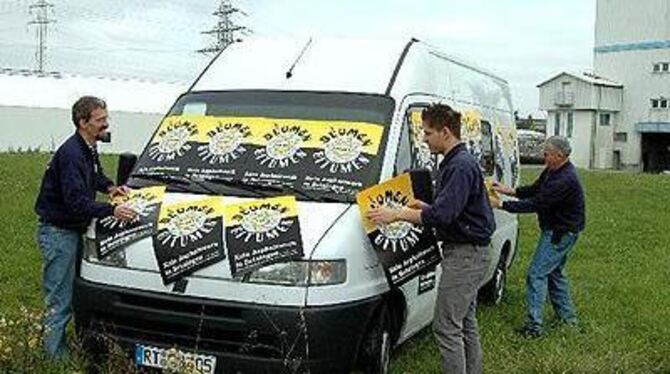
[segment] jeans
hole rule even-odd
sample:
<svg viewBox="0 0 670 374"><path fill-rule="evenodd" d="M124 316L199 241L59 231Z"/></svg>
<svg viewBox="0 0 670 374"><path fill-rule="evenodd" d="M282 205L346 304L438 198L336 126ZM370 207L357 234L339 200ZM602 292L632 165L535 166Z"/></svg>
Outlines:
<svg viewBox="0 0 670 374"><path fill-rule="evenodd" d="M483 281L491 259L489 246L483 247L468 244L446 244L444 252L444 259L441 264L442 272L439 284L433 323L433 328L442 357L443 365L443 373L471 374L478 374L482 372L482 354L476 316L476 302L478 289Z"/></svg>
<svg viewBox="0 0 670 374"><path fill-rule="evenodd" d="M65 333L66 327L72 316L71 305L73 285L77 252L82 244L81 234L75 231L64 229L45 223L40 223L38 227L37 238L43 257L43 288L46 306L44 343L46 351L49 357L59 359L65 358L69 354L65 339Z"/></svg>
<svg viewBox="0 0 670 374"><path fill-rule="evenodd" d="M541 234L536 250L528 271L527 280L527 296L528 312L526 327L536 331L542 331L544 303L548 292L552 304L556 314L563 322L570 324L577 324L577 317L574 305L570 295L568 281L564 269L568 256L578 239L578 235L570 232L564 234L557 244L552 243L552 230L544 230Z"/></svg>

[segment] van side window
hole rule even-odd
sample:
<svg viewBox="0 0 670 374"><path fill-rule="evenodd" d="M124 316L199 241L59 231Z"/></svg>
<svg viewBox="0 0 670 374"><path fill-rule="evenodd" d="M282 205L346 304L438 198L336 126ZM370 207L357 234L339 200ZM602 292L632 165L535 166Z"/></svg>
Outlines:
<svg viewBox="0 0 670 374"><path fill-rule="evenodd" d="M480 161L480 166L485 176L492 176L494 173L495 166L495 161L493 143L492 129L490 123L486 121L481 121L481 127L482 155Z"/></svg>
<svg viewBox="0 0 670 374"><path fill-rule="evenodd" d="M409 128L411 143L411 154L412 162L411 167L414 169L429 169L433 175L436 175L438 162L436 156L431 154L428 145L423 140L423 132L421 114L424 108L422 107L415 107L409 109L406 116L405 126Z"/></svg>
<svg viewBox="0 0 670 374"><path fill-rule="evenodd" d="M410 136L407 125L403 124L400 136L400 140L397 151L395 164L394 171L394 175L398 175L413 167L412 166L410 143Z"/></svg>

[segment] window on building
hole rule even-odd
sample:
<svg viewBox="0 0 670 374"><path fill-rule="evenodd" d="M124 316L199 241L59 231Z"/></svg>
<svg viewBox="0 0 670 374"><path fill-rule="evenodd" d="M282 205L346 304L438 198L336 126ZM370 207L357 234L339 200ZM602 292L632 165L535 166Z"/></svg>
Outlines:
<svg viewBox="0 0 670 374"><path fill-rule="evenodd" d="M655 109L658 108L659 108L659 100L657 99L651 99L651 107Z"/></svg>
<svg viewBox="0 0 670 374"><path fill-rule="evenodd" d="M566 137L568 138L572 138L573 133L574 121L574 116L572 112L569 112L567 115L567 120Z"/></svg>
<svg viewBox="0 0 670 374"><path fill-rule="evenodd" d="M555 134L556 136L560 135L560 132L561 122L560 113L555 113L554 136Z"/></svg>
<svg viewBox="0 0 670 374"><path fill-rule="evenodd" d="M663 109L669 108L668 107L668 100L666 99L660 99L659 102L659 107Z"/></svg>
<svg viewBox="0 0 670 374"><path fill-rule="evenodd" d="M627 133L625 132L616 132L614 135L614 141L619 142L627 142Z"/></svg>
<svg viewBox="0 0 670 374"><path fill-rule="evenodd" d="M662 62L658 63L655 63L653 66L653 72L658 73L665 73L670 72L670 62Z"/></svg>
<svg viewBox="0 0 670 374"><path fill-rule="evenodd" d="M600 126L610 126L610 114L608 113L601 113L600 116Z"/></svg>

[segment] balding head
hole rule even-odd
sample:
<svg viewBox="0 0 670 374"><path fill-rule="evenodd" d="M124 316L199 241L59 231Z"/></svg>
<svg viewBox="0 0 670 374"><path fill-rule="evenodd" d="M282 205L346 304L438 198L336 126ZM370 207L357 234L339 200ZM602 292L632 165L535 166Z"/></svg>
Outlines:
<svg viewBox="0 0 670 374"><path fill-rule="evenodd" d="M551 147L555 151L559 152L566 158L570 156L571 152L571 147L569 141L565 137L559 136L552 136L547 138L545 142L545 147Z"/></svg>

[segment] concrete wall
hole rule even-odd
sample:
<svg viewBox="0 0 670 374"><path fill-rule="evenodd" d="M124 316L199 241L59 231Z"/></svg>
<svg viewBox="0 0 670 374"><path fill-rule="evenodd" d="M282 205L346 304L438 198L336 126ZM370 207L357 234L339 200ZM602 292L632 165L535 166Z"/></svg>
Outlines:
<svg viewBox="0 0 670 374"><path fill-rule="evenodd" d="M0 151L16 150L37 149L44 151L53 151L69 136L76 130L71 120L71 113L68 109L14 107L0 106ZM131 152L139 154L143 149L163 115L156 114L120 112L110 111L110 130L112 134L112 142L108 144L100 143L100 151L104 153L110 153Z"/></svg>
<svg viewBox="0 0 670 374"><path fill-rule="evenodd" d="M613 131L627 134L627 141L614 143L614 149L621 151L621 160L624 168L641 169L641 134L635 130L635 124L641 122L670 122L670 109L652 109L650 100L662 96L670 99L670 73L653 73L653 63L670 62L670 0L647 0L641 3L627 0L598 0L597 7L596 33L594 55L594 68L596 74L619 82L625 86L621 116Z"/></svg>

